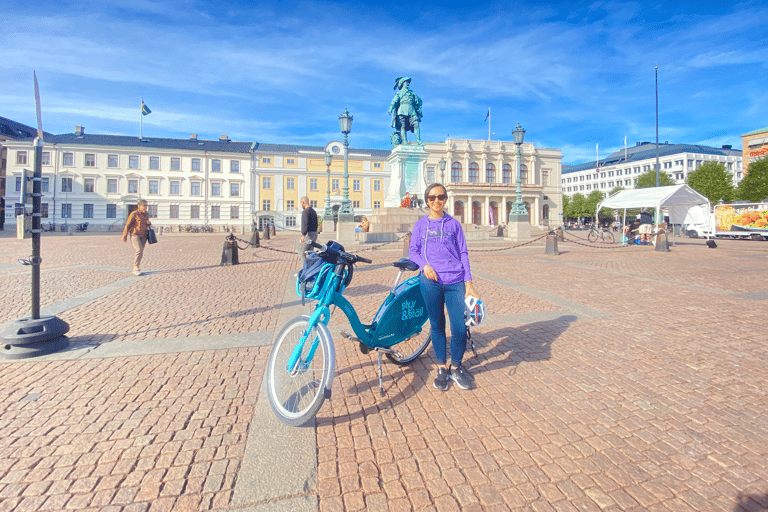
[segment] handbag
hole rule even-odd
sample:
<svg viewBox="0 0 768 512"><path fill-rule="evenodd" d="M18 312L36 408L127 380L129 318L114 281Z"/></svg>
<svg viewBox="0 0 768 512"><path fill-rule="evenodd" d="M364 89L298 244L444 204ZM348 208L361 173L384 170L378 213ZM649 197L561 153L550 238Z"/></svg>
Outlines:
<svg viewBox="0 0 768 512"><path fill-rule="evenodd" d="M149 227L147 229L147 241L149 244L153 244L157 243L157 238L153 228Z"/></svg>

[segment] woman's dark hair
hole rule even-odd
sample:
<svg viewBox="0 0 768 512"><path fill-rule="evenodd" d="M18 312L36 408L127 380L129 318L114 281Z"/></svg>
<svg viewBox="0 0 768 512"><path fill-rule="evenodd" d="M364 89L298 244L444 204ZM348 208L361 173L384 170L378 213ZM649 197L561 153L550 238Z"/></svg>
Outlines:
<svg viewBox="0 0 768 512"><path fill-rule="evenodd" d="M447 190L443 184L435 182L427 186L426 191L425 189L424 199L425 203L428 203L427 199L430 191L434 188L439 186L439 187L443 188L447 195Z"/></svg>

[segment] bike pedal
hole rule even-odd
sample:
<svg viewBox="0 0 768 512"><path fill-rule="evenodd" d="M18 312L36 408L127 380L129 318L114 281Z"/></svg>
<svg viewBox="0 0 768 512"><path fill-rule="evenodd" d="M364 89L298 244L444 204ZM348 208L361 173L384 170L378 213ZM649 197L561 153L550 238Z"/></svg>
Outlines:
<svg viewBox="0 0 768 512"><path fill-rule="evenodd" d="M367 354L370 352L371 348L364 344L365 343L360 342L359 344L360 348L362 354Z"/></svg>

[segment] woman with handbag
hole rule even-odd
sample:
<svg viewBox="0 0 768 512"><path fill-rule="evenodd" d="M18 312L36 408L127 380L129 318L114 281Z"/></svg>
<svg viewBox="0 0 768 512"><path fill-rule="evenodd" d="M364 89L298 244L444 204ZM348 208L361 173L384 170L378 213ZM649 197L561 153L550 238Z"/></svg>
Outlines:
<svg viewBox="0 0 768 512"><path fill-rule="evenodd" d="M132 244L135 250L135 256L132 274L137 275L141 275L140 265L143 255L144 248L147 241L148 233L151 225L148 212L148 202L142 198L138 203L137 209L132 212L129 216L124 229L121 241L126 242L130 234Z"/></svg>

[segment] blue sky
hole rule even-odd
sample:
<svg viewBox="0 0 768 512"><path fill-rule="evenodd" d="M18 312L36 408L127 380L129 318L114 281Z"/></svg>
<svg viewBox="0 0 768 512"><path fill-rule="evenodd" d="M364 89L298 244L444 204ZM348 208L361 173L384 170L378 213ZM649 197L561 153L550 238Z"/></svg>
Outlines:
<svg viewBox="0 0 768 512"><path fill-rule="evenodd" d="M144 136L217 138L224 133L234 140L320 145L341 138L337 119L346 106L354 117L350 142L353 147L388 149L391 130L387 113L396 76L412 76L412 88L423 100L422 138L428 142L454 138L487 139L486 113L490 107L492 139L509 140L518 121L527 129L526 140L542 147L561 149L564 164L592 161L597 143L603 157L627 144L655 140L654 64L659 64L659 141L741 147L741 134L768 125L768 6L761 2L556 3L475 1L457 4L428 2L278 2L95 0L20 3L0 0L2 35L0 115L29 125L35 124L32 69L37 71L42 98L44 130L54 133L70 132L80 124L90 133L138 135L141 97L154 112L144 118Z"/></svg>

